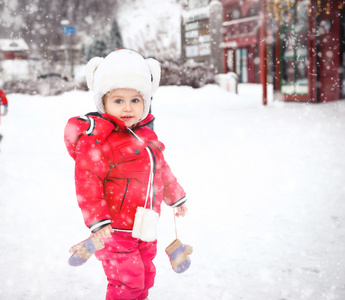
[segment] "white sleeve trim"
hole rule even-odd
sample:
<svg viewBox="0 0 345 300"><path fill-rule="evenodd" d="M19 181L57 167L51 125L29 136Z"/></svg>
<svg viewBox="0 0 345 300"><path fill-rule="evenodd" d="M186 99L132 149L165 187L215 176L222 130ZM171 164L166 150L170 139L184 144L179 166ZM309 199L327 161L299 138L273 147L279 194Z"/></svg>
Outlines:
<svg viewBox="0 0 345 300"><path fill-rule="evenodd" d="M183 204L183 203L187 201L187 197L186 196L184 197L173 204L171 205L170 206L174 208L179 206Z"/></svg>
<svg viewBox="0 0 345 300"><path fill-rule="evenodd" d="M106 225L111 224L111 220L107 219L108 220L103 220L95 223L90 226L89 228L91 231L92 232L96 230L96 229L100 227L104 227L104 225Z"/></svg>
<svg viewBox="0 0 345 300"><path fill-rule="evenodd" d="M92 135L95 128L95 120L93 118L89 118L91 117L84 115L86 116L79 116L79 119L81 119L89 123L89 126L87 130L86 129L86 133L88 136Z"/></svg>

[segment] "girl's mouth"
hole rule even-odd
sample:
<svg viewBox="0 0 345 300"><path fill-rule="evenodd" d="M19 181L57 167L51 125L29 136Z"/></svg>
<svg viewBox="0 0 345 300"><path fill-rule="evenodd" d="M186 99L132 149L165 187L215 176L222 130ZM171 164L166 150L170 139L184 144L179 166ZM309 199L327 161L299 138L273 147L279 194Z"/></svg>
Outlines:
<svg viewBox="0 0 345 300"><path fill-rule="evenodd" d="M125 116L121 117L121 119L127 120L131 120L129 119L133 118L133 116Z"/></svg>

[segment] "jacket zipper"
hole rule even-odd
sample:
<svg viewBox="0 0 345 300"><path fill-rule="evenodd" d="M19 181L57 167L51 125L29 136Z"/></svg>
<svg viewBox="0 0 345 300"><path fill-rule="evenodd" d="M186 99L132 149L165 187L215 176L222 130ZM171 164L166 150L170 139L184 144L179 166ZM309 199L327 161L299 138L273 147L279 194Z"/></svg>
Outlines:
<svg viewBox="0 0 345 300"><path fill-rule="evenodd" d="M156 190L154 182L154 179L156 171L156 158L152 150L149 146L147 146L152 155L153 159L153 179L152 184L153 192L152 203L152 207L154 206L156 195Z"/></svg>
<svg viewBox="0 0 345 300"><path fill-rule="evenodd" d="M144 142L139 136L137 136L135 132L128 128L128 130L132 135L133 137L139 141L140 141L146 144L146 147L151 154L153 159L153 169L152 174L153 172L152 185L153 193L151 201L152 201L151 205L153 210L153 208L156 196L156 189L154 183L154 178L156 170L156 159L152 149L151 149L149 145Z"/></svg>
<svg viewBox="0 0 345 300"><path fill-rule="evenodd" d="M121 203L119 211L121 211L122 207L124 203L124 202L127 192L129 184L129 178L127 178L127 180L125 192Z"/></svg>

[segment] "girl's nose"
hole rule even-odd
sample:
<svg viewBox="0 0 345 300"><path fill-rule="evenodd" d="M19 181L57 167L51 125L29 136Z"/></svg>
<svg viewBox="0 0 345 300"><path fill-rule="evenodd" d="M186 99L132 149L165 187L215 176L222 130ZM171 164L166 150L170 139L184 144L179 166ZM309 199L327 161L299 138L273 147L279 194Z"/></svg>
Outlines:
<svg viewBox="0 0 345 300"><path fill-rule="evenodd" d="M124 110L125 111L132 111L131 104L132 103L125 103Z"/></svg>

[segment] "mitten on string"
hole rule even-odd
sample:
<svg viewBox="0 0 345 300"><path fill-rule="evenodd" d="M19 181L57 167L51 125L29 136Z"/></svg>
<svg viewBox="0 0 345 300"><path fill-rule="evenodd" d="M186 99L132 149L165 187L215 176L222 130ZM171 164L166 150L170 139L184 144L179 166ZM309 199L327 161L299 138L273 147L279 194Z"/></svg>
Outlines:
<svg viewBox="0 0 345 300"><path fill-rule="evenodd" d="M74 266L79 266L84 264L96 251L104 248L104 244L102 240L99 238L95 237L91 237L87 239L76 245L71 247L69 251L72 255L68 261L69 265Z"/></svg>
<svg viewBox="0 0 345 300"><path fill-rule="evenodd" d="M182 273L186 271L190 266L191 262L191 260L189 256L193 252L193 248L191 246L183 244L179 239L175 239L165 250L167 254L169 257L173 270L177 273Z"/></svg>
<svg viewBox="0 0 345 300"><path fill-rule="evenodd" d="M142 229L143 220L145 212L145 208L141 207L137 207L137 210L135 216L132 232L132 237L140 239L141 235Z"/></svg>
<svg viewBox="0 0 345 300"><path fill-rule="evenodd" d="M157 238L157 225L159 218L159 214L153 210L151 209L146 209L142 207L137 207L137 211L135 215L134 225L133 228L132 233L132 237L140 239L143 241L147 242L151 242L156 240Z"/></svg>

